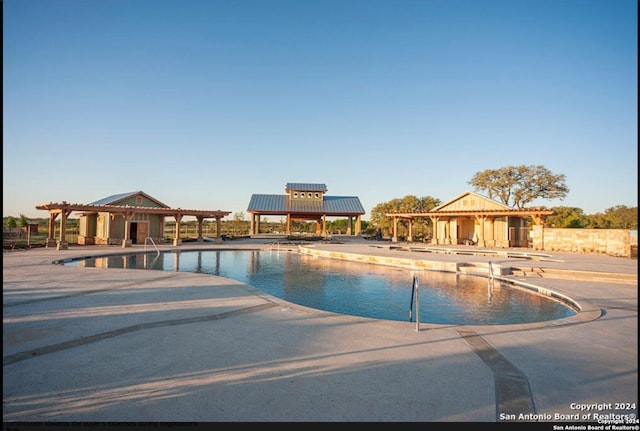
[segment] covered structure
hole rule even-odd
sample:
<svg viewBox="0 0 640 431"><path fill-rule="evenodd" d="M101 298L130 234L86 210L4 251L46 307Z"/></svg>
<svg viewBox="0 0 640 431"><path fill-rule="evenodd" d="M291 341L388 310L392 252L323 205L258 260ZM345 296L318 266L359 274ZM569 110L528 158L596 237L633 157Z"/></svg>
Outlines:
<svg viewBox="0 0 640 431"><path fill-rule="evenodd" d="M51 202L37 205L35 209L48 211L49 217L47 247L56 247L60 250L69 248L65 238L67 219L74 212L80 212L78 244L85 245L116 245L120 244L124 247L129 247L133 244L144 244L148 238L159 243L164 242L165 217L173 217L176 222L176 230L173 245L181 245L180 224L185 216L194 216L198 223L198 241L204 241L202 234L202 226L205 219L215 219L217 223L217 233L216 240L220 241L221 219L230 214L230 211L196 210L172 208L141 191L113 195L89 204L68 203L64 201L60 203ZM59 240L55 240L55 221L60 215Z"/></svg>
<svg viewBox="0 0 640 431"><path fill-rule="evenodd" d="M428 217L432 220L433 230L432 244L472 244L487 247L527 247L529 243L529 230L528 223L531 219L535 225L543 225L545 216L552 215L554 211L539 208L523 209L513 209L503 204L473 192L467 191L429 211L413 212L394 212L384 214L393 219L394 232L398 232L398 222L402 219L408 222L408 233L407 240L412 242L412 225L415 218L422 217ZM393 236L392 242L397 242L397 235Z"/></svg>
<svg viewBox="0 0 640 431"><path fill-rule="evenodd" d="M348 221L347 235L361 235L362 216L365 211L358 197L352 196L326 196L327 188L325 184L303 183L286 183L285 188L285 195L264 194L253 194L247 209L250 216L250 235L260 234L260 216L286 216L286 234L291 235L291 222L295 220L316 222L316 234L323 236L327 235L326 223L327 217L346 217Z"/></svg>

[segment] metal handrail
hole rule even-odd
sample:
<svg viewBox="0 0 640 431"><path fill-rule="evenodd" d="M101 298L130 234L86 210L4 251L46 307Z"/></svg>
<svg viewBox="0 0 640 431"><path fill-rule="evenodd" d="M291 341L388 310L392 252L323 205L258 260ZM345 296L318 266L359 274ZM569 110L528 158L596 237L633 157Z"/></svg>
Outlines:
<svg viewBox="0 0 640 431"><path fill-rule="evenodd" d="M419 331L419 326L420 322L419 315L420 304L419 297L419 290L418 277L414 275L413 279L411 297L409 312L409 322L411 322L413 313L414 299L414 295L415 297L416 319L416 331Z"/></svg>
<svg viewBox="0 0 640 431"><path fill-rule="evenodd" d="M494 276L492 263L493 262L489 261L488 266L489 273L487 291L487 295L488 303L490 304L492 303L494 286Z"/></svg>
<svg viewBox="0 0 640 431"><path fill-rule="evenodd" d="M160 251L151 237L146 237L145 240L145 252L146 250L147 244L147 240L150 240L157 252L157 256L161 255L160 254Z"/></svg>

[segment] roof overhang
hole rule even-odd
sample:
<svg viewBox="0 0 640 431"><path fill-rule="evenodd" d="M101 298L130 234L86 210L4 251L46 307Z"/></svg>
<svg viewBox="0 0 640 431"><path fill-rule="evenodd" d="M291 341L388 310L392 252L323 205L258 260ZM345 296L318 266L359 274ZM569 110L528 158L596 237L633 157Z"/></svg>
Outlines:
<svg viewBox="0 0 640 431"><path fill-rule="evenodd" d="M171 216L176 217L191 216L205 218L221 218L230 214L230 211L213 210L201 210L174 208L142 207L125 205L126 206L110 205L72 204L63 201L60 203L48 203L36 205L36 209L41 210L45 210L52 214L67 213L78 211L85 213L89 213L106 212L113 214L147 214Z"/></svg>

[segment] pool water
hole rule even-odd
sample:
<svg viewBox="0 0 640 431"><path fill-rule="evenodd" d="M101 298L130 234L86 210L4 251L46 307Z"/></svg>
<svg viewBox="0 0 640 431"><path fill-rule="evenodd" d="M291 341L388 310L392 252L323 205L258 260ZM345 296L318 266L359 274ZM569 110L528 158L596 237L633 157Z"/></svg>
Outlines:
<svg viewBox="0 0 640 431"><path fill-rule="evenodd" d="M551 298L495 280L491 281L483 277L442 272L410 269L308 256L289 252L228 250L170 252L158 254L148 253L88 258L64 263L73 267L122 268L203 273L237 280L256 287L273 296L299 305L337 313L379 319L403 321L415 320L417 312L412 297L413 279L417 277L420 304L419 317L421 323L468 325L492 325L539 322L564 318L577 314L573 309Z"/></svg>

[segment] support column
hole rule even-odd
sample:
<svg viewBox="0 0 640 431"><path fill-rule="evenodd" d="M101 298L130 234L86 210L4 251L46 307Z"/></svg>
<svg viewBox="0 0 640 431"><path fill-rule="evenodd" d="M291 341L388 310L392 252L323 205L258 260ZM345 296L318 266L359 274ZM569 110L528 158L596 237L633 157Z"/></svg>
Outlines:
<svg viewBox="0 0 640 431"><path fill-rule="evenodd" d="M494 217L490 217L488 218L489 226L489 238L485 239L485 246L496 246L495 233L495 227L494 223L495 219Z"/></svg>
<svg viewBox="0 0 640 431"><path fill-rule="evenodd" d="M476 220L478 220L480 232L478 236L478 240L476 245L483 247L487 247L487 244L485 238L485 224L487 217L485 216L476 216Z"/></svg>
<svg viewBox="0 0 640 431"><path fill-rule="evenodd" d="M545 228L545 224L543 220L537 221L534 220L535 224L532 227L532 232L533 236L532 241L532 245L533 249L538 250L544 250L544 242Z"/></svg>
<svg viewBox="0 0 640 431"><path fill-rule="evenodd" d="M438 229L438 225L439 217L429 216L431 220L432 224L432 233L431 244L433 245L437 245L439 240Z"/></svg>
<svg viewBox="0 0 640 431"><path fill-rule="evenodd" d="M408 242L412 242L412 230L413 220L414 219L411 218L407 219L408 223L408 235L407 240Z"/></svg>
<svg viewBox="0 0 640 431"><path fill-rule="evenodd" d="M48 232L48 237L46 245L47 248L51 248L56 247L57 244L55 238L55 220L59 214L60 213L55 213L51 212L49 213Z"/></svg>
<svg viewBox="0 0 640 431"><path fill-rule="evenodd" d="M361 235L362 230L361 219L361 215L357 215L356 218L356 235Z"/></svg>
<svg viewBox="0 0 640 431"><path fill-rule="evenodd" d="M204 241L203 234L203 216L196 216L198 226L197 229L197 242L202 242Z"/></svg>
<svg viewBox="0 0 640 431"><path fill-rule="evenodd" d="M127 248L132 246L132 241L130 237L130 229L131 221L134 217L134 213L132 212L126 212L122 214L122 215L124 219L124 238L122 242L122 248Z"/></svg>
<svg viewBox="0 0 640 431"><path fill-rule="evenodd" d="M222 243L221 233L222 223L221 217L216 217L216 243Z"/></svg>
<svg viewBox="0 0 640 431"><path fill-rule="evenodd" d="M67 218L71 211L65 210L61 210L60 231L60 238L57 244L57 250L68 250L68 244L66 240L66 222Z"/></svg>
<svg viewBox="0 0 640 431"><path fill-rule="evenodd" d="M397 243L398 241L398 217L394 217L393 220L393 234L392 241L393 243Z"/></svg>
<svg viewBox="0 0 640 431"><path fill-rule="evenodd" d="M448 222L449 226L449 244L456 245L458 244L458 221L457 217L450 217Z"/></svg>
<svg viewBox="0 0 640 431"><path fill-rule="evenodd" d="M173 246L177 246L181 245L180 230L180 226L183 215L179 213L174 216L176 221L176 229L175 236L173 242Z"/></svg>

